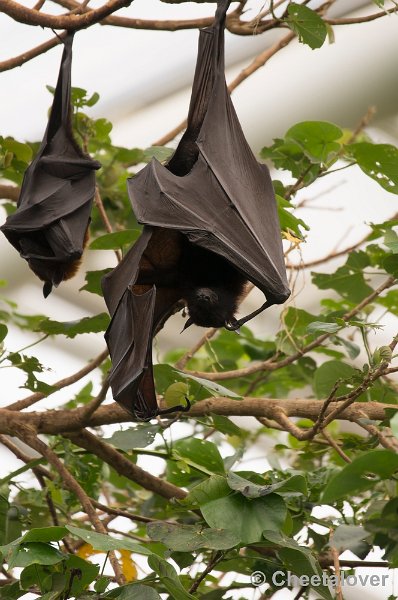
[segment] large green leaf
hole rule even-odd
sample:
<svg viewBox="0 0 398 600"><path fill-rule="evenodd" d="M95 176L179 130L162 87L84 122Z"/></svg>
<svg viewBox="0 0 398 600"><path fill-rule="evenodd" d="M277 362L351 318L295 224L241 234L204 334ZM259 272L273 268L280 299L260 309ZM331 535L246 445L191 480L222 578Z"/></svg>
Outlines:
<svg viewBox="0 0 398 600"><path fill-rule="evenodd" d="M298 145L312 162L319 163L325 163L333 155L338 152L341 146L338 140L342 137L343 133L341 129L335 125L331 123L323 121L304 121L294 125L286 132L286 138L291 140L298 144Z"/></svg>
<svg viewBox="0 0 398 600"><path fill-rule="evenodd" d="M289 26L299 37L299 41L308 45L313 49L321 47L326 39L327 33L327 28L325 23L317 13L306 6L294 3L291 3L288 8L288 19L286 20Z"/></svg>
<svg viewBox="0 0 398 600"><path fill-rule="evenodd" d="M147 530L148 534L153 540L162 542L169 548L176 551L187 552L197 551L202 548L207 548L215 550L224 550L229 549L239 544L240 540L238 536L233 532L221 529L206 528L201 525L186 525L167 523L158 521L147 524Z"/></svg>
<svg viewBox="0 0 398 600"><path fill-rule="evenodd" d="M26 567L32 564L53 565L62 561L65 557L65 555L49 544L38 542L31 542L29 543L22 543L15 546L10 550L4 557L10 569L17 567ZM0 553L3 553L3 549L0 546Z"/></svg>
<svg viewBox="0 0 398 600"><path fill-rule="evenodd" d="M225 476L217 475L210 475L212 476L196 485L191 489L185 500L188 504L194 503L200 506L216 499L230 495L231 490L227 483Z"/></svg>
<svg viewBox="0 0 398 600"><path fill-rule="evenodd" d="M312 272L312 281L320 290L333 289L344 298L356 304L361 302L363 299L371 294L373 290L365 281L363 271L366 267L370 265L370 261L368 255L364 252L360 251L351 253L348 258L346 264L338 268L333 274L316 273Z"/></svg>
<svg viewBox="0 0 398 600"><path fill-rule="evenodd" d="M92 271L87 271L85 275L86 284L80 288L80 291L86 291L102 296L101 279L108 273L113 269L107 268L107 269Z"/></svg>
<svg viewBox="0 0 398 600"><path fill-rule="evenodd" d="M398 470L398 455L391 451L382 449L371 451L357 458L350 464L345 467L329 481L323 493L322 502L327 504L332 503L341 498L346 498L355 493L368 489L373 489L375 484L379 480L383 480L391 478Z"/></svg>
<svg viewBox="0 0 398 600"><path fill-rule="evenodd" d="M374 144L367 142L362 142L349 145L347 148L349 155L354 157L362 171L372 178L385 189L391 193L398 194L398 150L395 146L388 144Z"/></svg>
<svg viewBox="0 0 398 600"><path fill-rule="evenodd" d="M236 534L239 538L242 544L248 544L257 542L261 540L263 530L267 529L275 531L279 531L283 526L286 516L286 507L282 498L276 494L272 494L262 498L250 499L245 498L240 494L236 494L214 500L201 506L201 510L202 514L209 526L215 528L220 527Z"/></svg>
<svg viewBox="0 0 398 600"><path fill-rule="evenodd" d="M257 485L233 472L227 474L227 480L228 484L232 490L239 491L244 496L248 498L257 498L265 496L275 492L281 493L286 492L292 492L302 495L307 493L307 487L304 477L300 475L295 475L283 481L272 484Z"/></svg>
<svg viewBox="0 0 398 600"><path fill-rule="evenodd" d="M139 554L148 555L152 554L150 550L139 544L125 538L117 539L107 535L72 526L68 525L66 527L69 532L83 540L92 546L95 550L107 552L111 550L116 550L125 549Z"/></svg>
<svg viewBox="0 0 398 600"><path fill-rule="evenodd" d="M339 395L346 393L353 387L349 388L342 382L358 377L359 371L351 366L341 361L333 360L324 363L317 368L314 378L314 389L318 399L323 399L327 398L337 381L341 379L342 383L337 389L336 394Z"/></svg>

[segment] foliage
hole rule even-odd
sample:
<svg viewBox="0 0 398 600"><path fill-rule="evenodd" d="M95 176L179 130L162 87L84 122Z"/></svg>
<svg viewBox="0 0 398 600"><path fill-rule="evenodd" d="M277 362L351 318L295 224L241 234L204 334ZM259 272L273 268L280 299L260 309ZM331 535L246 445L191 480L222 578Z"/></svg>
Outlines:
<svg viewBox="0 0 398 600"><path fill-rule="evenodd" d="M272 338L257 338L248 325L238 335L223 330L211 335L188 357L186 348L172 350L155 367L156 386L167 406L179 405L187 396L198 413L187 418L181 431L172 421L120 425L128 419L120 410L115 417L94 393L94 382L82 383L79 393L70 395L59 413L52 413L50 425L33 420L51 452L44 458L17 453L26 464L0 481L0 558L4 567L0 588L0 599L14 600L28 593L45 600L88 599L151 600L166 598L179 600L247 597L260 580L263 597L271 598L279 589L272 577L277 571L318 577L333 564L332 552L350 550L360 561L379 545L390 568L398 567L397 454L396 382L390 377L396 369L395 339L378 343L379 327L397 314L398 219L372 224L367 239L344 257L334 270L312 272L312 284L321 292L311 314L294 302L284 307L278 332ZM389 144L375 144L362 131L351 132L329 122L307 121L293 125L260 154L291 179L289 186L274 178L282 232L291 252L305 237L308 227L294 206L296 194L337 169L357 167L389 193L398 194L398 149ZM124 148L111 144L111 123L104 118L92 119L84 112L98 101L99 96L74 87L74 132L81 145L103 165L97 177L98 191L113 231L109 234L97 206L92 209L91 251L115 250L124 253L141 231L132 213L126 191L126 179L154 154L162 161L172 152L167 148ZM37 343L59 335L72 338L106 329L110 318L104 313L75 320L57 321L45 315L22 315L13 301L0 296L0 366L24 375L23 387L37 394L36 399L52 395L60 386L41 381L46 368L29 348L11 349L13 328L37 332ZM329 31L321 15L304 5L290 3L283 21L312 49L322 46ZM0 137L0 177L6 182L18 185L39 144ZM37 450L29 432L14 417L18 412L4 411L4 428L0 424L0 441L12 448L6 434L17 436ZM113 266L104 260L104 269L87 272L83 290L101 296L100 279ZM352 434L327 414L344 404L353 412L332 417L354 420L362 430ZM251 471L245 463L250 449L269 446L261 469ZM242 407L248 407L256 417L260 401L264 410L255 428L232 416L245 413ZM108 534L98 530L98 524L86 510L82 519L82 496L96 509ZM314 587L318 597L329 600L335 596L324 583ZM57 460L70 472L81 496L67 482ZM114 576L108 566L115 550L121 574ZM161 477L152 476L149 457L155 458ZM100 363L104 390L109 362ZM371 417L384 404L389 404L382 419ZM322 505L329 507L321 520L317 509ZM4 200L4 208L10 213L16 205ZM291 398L299 396L306 399L306 407ZM376 309L385 315L374 323Z"/></svg>

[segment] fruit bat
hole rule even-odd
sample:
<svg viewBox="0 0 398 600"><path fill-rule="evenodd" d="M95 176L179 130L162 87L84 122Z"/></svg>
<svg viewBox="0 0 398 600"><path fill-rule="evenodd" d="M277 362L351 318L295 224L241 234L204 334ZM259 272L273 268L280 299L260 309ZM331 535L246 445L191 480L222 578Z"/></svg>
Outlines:
<svg viewBox="0 0 398 600"><path fill-rule="evenodd" d="M158 409L152 371L152 338L171 315L185 305L189 313L186 327L193 323L203 326L225 327L234 330L269 306L284 302L290 294L287 282L276 203L269 172L266 166L257 162L244 136L226 86L224 70L224 27L229 0L221 0L218 4L215 20L212 26L200 32L198 55L186 130L174 154L166 165L154 159L135 176L128 180L128 192L136 218L144 227L141 235L118 266L103 278L102 284L105 300L112 318L105 336L112 360L110 379L114 398L138 419L147 419L164 412ZM266 301L259 309L239 320L234 315L241 295L249 280L265 294ZM179 406L167 411L183 409Z"/></svg>
<svg viewBox="0 0 398 600"><path fill-rule="evenodd" d="M16 212L10 215L1 229L9 241L26 261L34 273L44 282L43 293L45 297L62 281L73 276L78 268L85 244L88 238L88 228L92 203L95 192L95 169L99 169L101 165L83 152L73 137L71 123L71 67L73 34L68 34L64 41L64 47L59 74L48 124L39 151L25 172Z"/></svg>

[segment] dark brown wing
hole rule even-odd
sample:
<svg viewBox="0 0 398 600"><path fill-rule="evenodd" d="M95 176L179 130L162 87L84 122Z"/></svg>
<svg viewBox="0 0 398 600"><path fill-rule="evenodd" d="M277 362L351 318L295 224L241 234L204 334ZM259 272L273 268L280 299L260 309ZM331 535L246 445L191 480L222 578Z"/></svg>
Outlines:
<svg viewBox="0 0 398 600"><path fill-rule="evenodd" d="M157 288L155 284L159 272L167 270L171 275L181 256L178 241L172 231L170 236L165 232L149 227L144 227L143 233L118 266L101 281L105 300L112 318L105 337L110 353L113 365L109 376L114 398L138 419L148 419L159 413L153 378L152 351L152 340L154 335L173 312L180 299L179 289L162 281L162 285ZM145 283L138 283L141 274L145 274Z"/></svg>
<svg viewBox="0 0 398 600"><path fill-rule="evenodd" d="M72 48L73 34L69 34L65 39L59 75L49 120L40 149L25 173L16 212L8 217L1 229L11 243L19 252L39 278L45 282L46 296L51 290L52 285L56 285L74 273L73 264L80 259L83 251L95 189L95 179L94 170L100 168L100 164L84 154L73 138L70 122L70 99Z"/></svg>

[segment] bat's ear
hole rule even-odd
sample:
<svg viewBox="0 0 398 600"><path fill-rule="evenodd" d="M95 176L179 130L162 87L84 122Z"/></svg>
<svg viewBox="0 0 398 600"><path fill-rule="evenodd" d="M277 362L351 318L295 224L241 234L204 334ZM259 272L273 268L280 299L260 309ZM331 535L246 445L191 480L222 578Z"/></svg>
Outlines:
<svg viewBox="0 0 398 600"><path fill-rule="evenodd" d="M195 322L193 320L190 316L186 322L181 332L179 333L182 333Z"/></svg>
<svg viewBox="0 0 398 600"><path fill-rule="evenodd" d="M50 281L46 281L43 286L43 295L46 299L51 292L53 287L51 282Z"/></svg>
<svg viewBox="0 0 398 600"><path fill-rule="evenodd" d="M240 332L240 324L238 320L236 318L232 317L229 321L225 321L224 326L226 329L230 331L234 331L239 334Z"/></svg>

